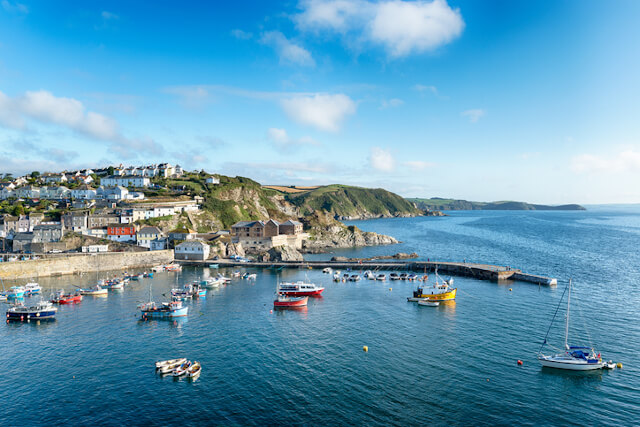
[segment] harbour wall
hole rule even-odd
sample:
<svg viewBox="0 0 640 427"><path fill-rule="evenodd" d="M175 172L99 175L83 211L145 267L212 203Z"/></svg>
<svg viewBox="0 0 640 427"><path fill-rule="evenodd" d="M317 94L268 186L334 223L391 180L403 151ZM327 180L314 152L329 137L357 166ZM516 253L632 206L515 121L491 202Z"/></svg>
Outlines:
<svg viewBox="0 0 640 427"><path fill-rule="evenodd" d="M54 276L74 274L85 272L90 272L149 267L160 264L171 263L174 259L174 250L162 250L160 251L130 252L114 252L90 254L68 254L52 256L36 260L17 261L0 263L0 279L6 280L19 279L37 279L37 277Z"/></svg>

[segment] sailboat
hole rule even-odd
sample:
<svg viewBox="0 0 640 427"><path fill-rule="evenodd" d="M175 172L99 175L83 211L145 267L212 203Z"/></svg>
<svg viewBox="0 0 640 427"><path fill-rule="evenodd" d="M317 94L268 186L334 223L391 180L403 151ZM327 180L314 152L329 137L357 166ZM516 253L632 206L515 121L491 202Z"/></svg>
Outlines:
<svg viewBox="0 0 640 427"><path fill-rule="evenodd" d="M543 366L553 368L577 371L584 371L589 370L602 369L605 365L601 358L599 353L594 350L593 346L570 346L568 342L570 314L570 306L572 281L570 280L567 287L568 291L567 307L565 325L564 352L553 355L546 355L542 353L542 350L547 343L547 339L551 326L550 326L546 336L538 354L538 359ZM559 306L562 302L562 296L559 304ZM556 315L558 311L556 308ZM553 318L551 323L553 324Z"/></svg>

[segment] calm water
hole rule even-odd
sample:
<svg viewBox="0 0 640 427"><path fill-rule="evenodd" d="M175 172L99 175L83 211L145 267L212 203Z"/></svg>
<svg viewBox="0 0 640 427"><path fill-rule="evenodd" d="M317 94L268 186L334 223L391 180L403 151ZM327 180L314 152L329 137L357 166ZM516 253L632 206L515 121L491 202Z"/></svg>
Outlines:
<svg viewBox="0 0 640 427"><path fill-rule="evenodd" d="M209 269L186 269L181 273L161 273L105 298L87 297L77 306L61 306L56 322L39 324L6 324L0 328L0 363L4 368L0 378L0 425L87 424L121 425L216 424L349 424L387 425L428 424L585 424L637 425L640 418L640 252L640 210L609 211L603 208L582 212L454 212L450 217L356 221L358 227L392 235L405 242L400 245L338 252L342 255L366 256L416 251L427 259L466 260L504 264L563 279L574 278L571 333L575 343L592 341L605 358L625 363L622 370L578 374L542 369L534 359L563 290L563 283L556 290L525 283L498 283L456 278L458 301L432 309L405 302L415 285L407 283L334 283L319 271L294 270L281 272L281 280L309 279L326 286L323 298L311 300L306 311L271 311L276 279L274 272L260 270L256 283L239 280L191 303L187 320L138 322L136 304L148 299L149 283L153 284L154 299L159 302L173 285L209 275ZM201 361L204 369L200 379L194 383L155 376L153 362L180 356ZM70 288L97 280L95 275L40 279L43 286ZM552 329L551 342L561 343L561 324Z"/></svg>

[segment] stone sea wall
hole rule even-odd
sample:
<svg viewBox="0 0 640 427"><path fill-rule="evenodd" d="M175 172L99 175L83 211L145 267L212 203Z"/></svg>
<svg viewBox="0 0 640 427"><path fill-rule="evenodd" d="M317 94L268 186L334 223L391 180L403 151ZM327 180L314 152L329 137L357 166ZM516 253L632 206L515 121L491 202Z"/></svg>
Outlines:
<svg viewBox="0 0 640 427"><path fill-rule="evenodd" d="M6 280L17 279L33 279L38 277L77 274L83 272L89 272L148 267L172 262L174 258L174 250L164 250L160 251L132 252L122 252L91 254L81 254L49 256L43 259L35 260L6 262L0 263L0 279Z"/></svg>

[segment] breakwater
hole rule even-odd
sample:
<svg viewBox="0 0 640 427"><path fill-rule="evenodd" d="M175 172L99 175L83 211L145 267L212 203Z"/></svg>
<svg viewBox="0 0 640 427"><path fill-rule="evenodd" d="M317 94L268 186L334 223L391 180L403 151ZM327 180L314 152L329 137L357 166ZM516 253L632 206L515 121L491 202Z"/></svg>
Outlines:
<svg viewBox="0 0 640 427"><path fill-rule="evenodd" d="M557 279L523 272L522 270L504 266L477 263L428 261L406 262L380 261L292 261L270 262L257 262L245 263L225 259L216 261L177 261L184 265L205 266L212 264L217 264L222 267L236 267L241 266L245 267L276 268L299 268L322 269L329 267L333 269L368 270L399 270L421 272L433 272L437 269L439 273L485 280L501 281L508 280L515 280L550 286L557 286Z"/></svg>
<svg viewBox="0 0 640 427"><path fill-rule="evenodd" d="M135 252L114 252L91 254L69 254L50 256L35 260L16 261L0 263L0 279L6 280L19 279L35 279L39 277L75 274L89 272L149 267L159 264L169 263L173 261L174 255L173 250L163 250L159 251Z"/></svg>

